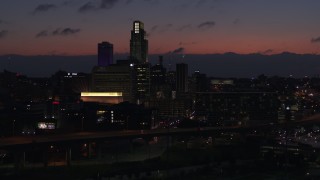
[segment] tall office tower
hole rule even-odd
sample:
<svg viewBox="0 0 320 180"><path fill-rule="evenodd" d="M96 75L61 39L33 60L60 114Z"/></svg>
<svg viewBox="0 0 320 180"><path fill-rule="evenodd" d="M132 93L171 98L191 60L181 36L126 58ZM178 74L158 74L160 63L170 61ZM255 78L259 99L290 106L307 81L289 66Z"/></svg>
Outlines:
<svg viewBox="0 0 320 180"><path fill-rule="evenodd" d="M140 63L144 63L148 62L148 57L147 59L148 53L148 41L146 38L146 33L144 29L144 25L142 22L138 21L134 21L133 26L133 30L131 31L130 48L130 55L132 59L137 61Z"/></svg>
<svg viewBox="0 0 320 180"><path fill-rule="evenodd" d="M135 65L136 75L136 80L137 86L136 84L137 90L137 97L140 102L143 102L146 98L150 96L150 65L149 63L145 63L143 64L139 64Z"/></svg>
<svg viewBox="0 0 320 180"><path fill-rule="evenodd" d="M92 73L92 90L95 92L118 92L122 93L123 99L123 101L135 102L136 84L138 84L134 81L136 80L134 67L133 67L128 63L118 63L105 67L97 66L93 68Z"/></svg>
<svg viewBox="0 0 320 180"><path fill-rule="evenodd" d="M113 64L113 44L112 44L108 42L101 42L103 43L98 43L98 66L107 66Z"/></svg>
<svg viewBox="0 0 320 180"><path fill-rule="evenodd" d="M179 64L176 64L176 88L177 92L182 92L180 93L187 92L188 92L188 65L183 63Z"/></svg>
<svg viewBox="0 0 320 180"><path fill-rule="evenodd" d="M154 93L158 92L166 83L166 70L163 66L163 56L159 56L159 63L158 63L154 66L151 67L151 72L150 70L151 76L151 92Z"/></svg>
<svg viewBox="0 0 320 180"><path fill-rule="evenodd" d="M196 71L192 74L191 81L188 86L189 88L189 92L204 92L208 91L209 87L209 83L206 74L203 74L199 72L201 71Z"/></svg>
<svg viewBox="0 0 320 180"><path fill-rule="evenodd" d="M155 65L151 67L151 81L152 85L157 85L155 84L160 85L165 84L166 69L163 66L163 56L159 56L159 63L158 63Z"/></svg>

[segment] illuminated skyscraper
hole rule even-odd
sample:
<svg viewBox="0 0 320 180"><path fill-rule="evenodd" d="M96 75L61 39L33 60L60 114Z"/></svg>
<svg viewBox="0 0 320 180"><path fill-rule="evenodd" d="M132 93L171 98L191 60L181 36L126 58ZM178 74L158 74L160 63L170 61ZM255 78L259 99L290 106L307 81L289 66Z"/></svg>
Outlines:
<svg viewBox="0 0 320 180"><path fill-rule="evenodd" d="M137 98L142 101L148 97L149 97L150 93L150 65L149 63L145 63L143 64L139 64L135 65L136 73L137 92Z"/></svg>
<svg viewBox="0 0 320 180"><path fill-rule="evenodd" d="M98 66L108 66L112 64L113 64L113 44L112 44L108 42L103 42L98 44Z"/></svg>
<svg viewBox="0 0 320 180"><path fill-rule="evenodd" d="M146 33L144 29L144 25L142 22L138 21L134 21L133 26L133 30L131 31L130 50L130 55L133 60L136 60L140 63L144 63L148 62L148 57L147 59L148 53L148 41L146 38Z"/></svg>
<svg viewBox="0 0 320 180"><path fill-rule="evenodd" d="M151 66L148 62L148 42L146 38L146 33L144 29L144 24L140 21L134 21L133 24L133 29L131 30L130 49L130 57L131 61L133 61L135 65L136 75L137 90L136 94L138 101L138 103L142 103L150 94L150 66Z"/></svg>

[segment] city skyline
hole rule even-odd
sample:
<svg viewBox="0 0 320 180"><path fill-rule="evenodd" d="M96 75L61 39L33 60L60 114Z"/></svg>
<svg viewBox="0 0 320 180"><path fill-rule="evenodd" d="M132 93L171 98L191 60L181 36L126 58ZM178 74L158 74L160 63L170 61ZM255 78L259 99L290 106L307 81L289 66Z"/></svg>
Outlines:
<svg viewBox="0 0 320 180"><path fill-rule="evenodd" d="M320 54L320 24L317 18L320 14L318 10L320 2L311 0L303 1L278 1L250 0L242 2L233 0L220 1L222 0L208 1L204 0L188 1L177 0L169 1L147 0L143 1L127 0L54 0L39 1L3 0L0 9L0 55L12 54L29 55L91 55L96 54L96 42L107 41L114 44L114 53L119 54L127 54L130 50L129 44L130 36L127 29L131 29L133 20L139 20L144 22L149 42L149 54L181 53L186 54L212 54L230 52L242 54L258 53L265 54L276 54L284 52L291 52L299 54Z"/></svg>

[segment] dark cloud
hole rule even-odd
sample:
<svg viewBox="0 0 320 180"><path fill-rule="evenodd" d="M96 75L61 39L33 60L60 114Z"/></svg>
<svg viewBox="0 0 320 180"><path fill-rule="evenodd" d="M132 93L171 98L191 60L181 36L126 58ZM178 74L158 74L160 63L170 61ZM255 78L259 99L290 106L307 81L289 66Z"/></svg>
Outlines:
<svg viewBox="0 0 320 180"><path fill-rule="evenodd" d="M49 32L48 30L43 30L38 33L37 33L35 37L38 38L42 37L55 36L67 36L79 33L81 31L80 29L64 28L58 28L53 31Z"/></svg>
<svg viewBox="0 0 320 180"><path fill-rule="evenodd" d="M33 14L41 13L42 12L46 12L52 9L58 8L57 7L57 6L53 4L41 4L39 5L34 9Z"/></svg>
<svg viewBox="0 0 320 180"><path fill-rule="evenodd" d="M167 31L172 27L174 26L172 24L168 24L162 27L162 28L158 30L160 32L158 33L163 33Z"/></svg>
<svg viewBox="0 0 320 180"><path fill-rule="evenodd" d="M234 24L238 24L240 22L240 18L239 20L238 18L234 20L233 23Z"/></svg>
<svg viewBox="0 0 320 180"><path fill-rule="evenodd" d="M173 24L167 24L165 25L156 25L152 26L150 30L146 31L148 32L148 36L149 36L155 33L163 33L169 30L173 27Z"/></svg>
<svg viewBox="0 0 320 180"><path fill-rule="evenodd" d="M154 3L154 4L158 2L158 0L142 0L145 2ZM129 4L134 2L134 0L126 0L126 4Z"/></svg>
<svg viewBox="0 0 320 180"><path fill-rule="evenodd" d="M62 28L59 28L52 32L52 35L65 36L72 35L80 32L81 31L80 29L64 28L60 29Z"/></svg>
<svg viewBox="0 0 320 180"><path fill-rule="evenodd" d="M168 52L168 54L179 54L184 53L185 49L183 47L179 47L181 48L178 48L172 51Z"/></svg>
<svg viewBox="0 0 320 180"><path fill-rule="evenodd" d="M151 32L153 32L159 27L156 25L152 27L150 31Z"/></svg>
<svg viewBox="0 0 320 180"><path fill-rule="evenodd" d="M184 30L192 28L192 25L190 24L186 24L188 25L184 25L178 28L177 31L184 31Z"/></svg>
<svg viewBox="0 0 320 180"><path fill-rule="evenodd" d="M216 23L213 21L207 21L205 22L204 22L198 25L197 27L201 29L208 29L214 27Z"/></svg>
<svg viewBox="0 0 320 180"><path fill-rule="evenodd" d="M275 51L272 49L268 49L262 52L259 52L260 54L267 55L271 54Z"/></svg>
<svg viewBox="0 0 320 180"><path fill-rule="evenodd" d="M156 25L152 27L147 33L147 37L149 37L158 29L158 25Z"/></svg>
<svg viewBox="0 0 320 180"><path fill-rule="evenodd" d="M207 0L198 0L196 3L196 7L200 7L201 6L207 2Z"/></svg>
<svg viewBox="0 0 320 180"><path fill-rule="evenodd" d="M198 8L207 7L214 8L213 4L214 5L215 5L219 2L226 1L224 0L193 0L188 2L186 1L181 1L183 0L179 1L181 2L179 6L178 4L175 8Z"/></svg>
<svg viewBox="0 0 320 180"><path fill-rule="evenodd" d="M73 1L64 1L62 4L62 5L67 6L73 3L71 2Z"/></svg>
<svg viewBox="0 0 320 180"><path fill-rule="evenodd" d="M9 23L0 19L0 24L7 24Z"/></svg>
<svg viewBox="0 0 320 180"><path fill-rule="evenodd" d="M110 9L114 7L114 5L119 1L117 0L102 0L100 7L102 9Z"/></svg>
<svg viewBox="0 0 320 180"><path fill-rule="evenodd" d="M100 0L100 5L98 2L97 4L92 2L88 2L82 5L78 10L78 12L83 13L85 13L91 11L95 11L103 9L112 9L119 0Z"/></svg>
<svg viewBox="0 0 320 180"><path fill-rule="evenodd" d="M78 12L83 13L85 13L89 11L93 11L97 9L93 3L91 2L89 2L81 6L78 10Z"/></svg>
<svg viewBox="0 0 320 180"><path fill-rule="evenodd" d="M35 37L38 38L43 37L47 37L49 34L47 30L44 30L42 31L38 33L37 33Z"/></svg>
<svg viewBox="0 0 320 180"><path fill-rule="evenodd" d="M126 3L127 4L129 4L133 2L133 0L127 0Z"/></svg>
<svg viewBox="0 0 320 180"><path fill-rule="evenodd" d="M0 31L0 38L5 38L3 37L7 36L8 32L7 30L4 30Z"/></svg>
<svg viewBox="0 0 320 180"><path fill-rule="evenodd" d="M320 43L320 37L316 37L318 38L313 38L311 39L311 43Z"/></svg>
<svg viewBox="0 0 320 180"><path fill-rule="evenodd" d="M75 5L79 3L78 0L66 0L68 1L64 1L62 4L62 6L66 6Z"/></svg>
<svg viewBox="0 0 320 180"><path fill-rule="evenodd" d="M142 0L145 2L153 3L157 3L159 1L157 0Z"/></svg>

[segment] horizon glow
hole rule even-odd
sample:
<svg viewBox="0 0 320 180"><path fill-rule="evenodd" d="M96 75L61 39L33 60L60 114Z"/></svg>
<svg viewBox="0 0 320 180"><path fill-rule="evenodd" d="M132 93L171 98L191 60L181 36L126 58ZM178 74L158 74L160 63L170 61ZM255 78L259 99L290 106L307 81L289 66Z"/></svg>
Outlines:
<svg viewBox="0 0 320 180"><path fill-rule="evenodd" d="M114 54L124 54L129 53L130 32L134 20L139 20L143 22L148 36L150 54L166 54L180 48L184 49L183 54L222 54L228 52L243 54L259 53L268 55L289 52L300 54L320 54L320 24L318 20L320 1L312 0L281 0L248 0L244 1L230 0L218 0L214 1L198 0L186 0L164 1L155 0L143 1L134 1L120 0L101 6L101 0L48 0L41 2L34 0L27 1L19 0L3 0L0 9L0 55L12 54L27 55L95 55L97 51L96 47L98 42L107 41L114 44ZM87 2L91 2L94 8L82 9Z"/></svg>

